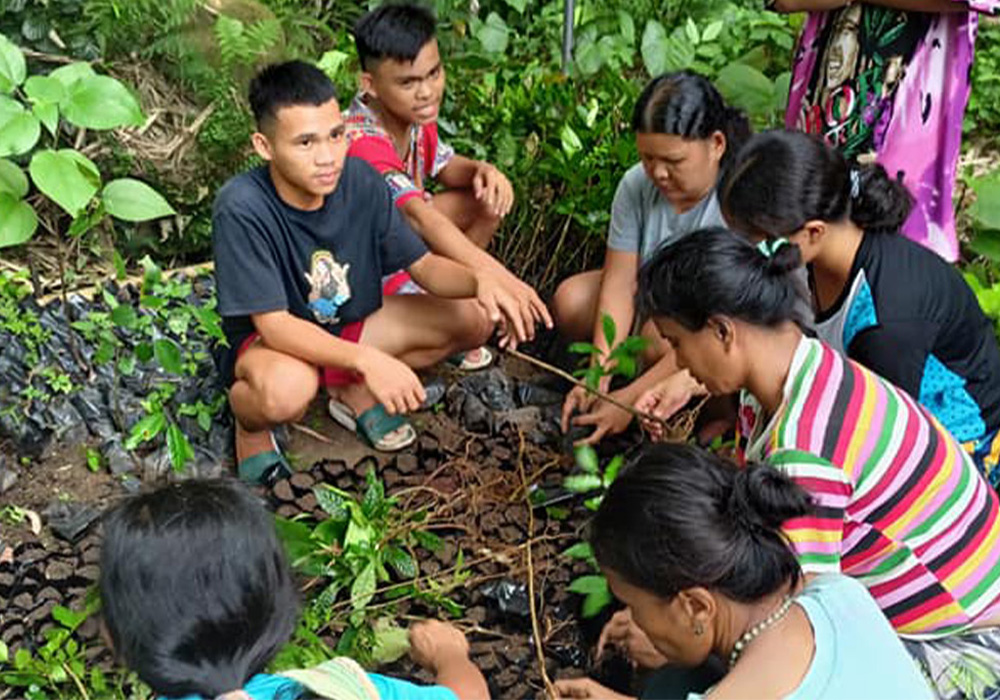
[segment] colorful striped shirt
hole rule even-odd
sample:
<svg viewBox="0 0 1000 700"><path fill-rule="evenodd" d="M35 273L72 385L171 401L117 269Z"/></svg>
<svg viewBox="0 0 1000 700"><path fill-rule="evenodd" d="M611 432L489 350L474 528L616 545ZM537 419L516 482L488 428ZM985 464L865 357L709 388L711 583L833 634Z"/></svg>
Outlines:
<svg viewBox="0 0 1000 700"><path fill-rule="evenodd" d="M899 634L916 638L935 638L951 635L1000 612L1000 524L997 495L981 477L969 456L935 418L902 390L815 339L801 339L784 385L784 398L775 415L765 422L763 407L745 391L740 412L740 433L747 438L745 459L768 463L788 474L815 497L814 514L789 521L784 529L806 573L844 572L864 582Z"/></svg>

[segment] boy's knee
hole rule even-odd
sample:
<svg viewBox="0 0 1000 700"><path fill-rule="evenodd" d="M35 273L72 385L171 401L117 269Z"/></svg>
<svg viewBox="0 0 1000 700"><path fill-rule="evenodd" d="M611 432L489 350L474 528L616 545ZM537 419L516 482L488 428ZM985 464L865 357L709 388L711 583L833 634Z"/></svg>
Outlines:
<svg viewBox="0 0 1000 700"><path fill-rule="evenodd" d="M570 278L560 283L553 296L551 306L554 319L557 325L561 327L574 324L575 319L581 314L586 300L574 278Z"/></svg>
<svg viewBox="0 0 1000 700"><path fill-rule="evenodd" d="M478 302L468 300L460 303L456 316L458 320L456 338L460 345L470 348L476 347L487 342L492 334L495 325L489 318L486 312Z"/></svg>
<svg viewBox="0 0 1000 700"><path fill-rule="evenodd" d="M319 373L315 368L303 363L294 369L287 368L283 371L272 373L261 382L259 394L261 412L268 422L275 425L288 423L300 420L318 391Z"/></svg>

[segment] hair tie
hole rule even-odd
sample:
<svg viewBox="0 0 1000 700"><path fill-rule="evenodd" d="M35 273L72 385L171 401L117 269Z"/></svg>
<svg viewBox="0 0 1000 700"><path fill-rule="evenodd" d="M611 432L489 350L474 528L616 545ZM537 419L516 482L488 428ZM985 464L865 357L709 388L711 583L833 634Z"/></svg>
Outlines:
<svg viewBox="0 0 1000 700"><path fill-rule="evenodd" d="M779 249L786 245L791 244L786 238L782 237L781 238L771 239L766 238L760 241L757 246L757 250L766 258L771 259Z"/></svg>
<svg viewBox="0 0 1000 700"><path fill-rule="evenodd" d="M855 169L851 169L849 174L851 186L850 197L852 200L856 200L860 196L861 182L861 175L859 170Z"/></svg>

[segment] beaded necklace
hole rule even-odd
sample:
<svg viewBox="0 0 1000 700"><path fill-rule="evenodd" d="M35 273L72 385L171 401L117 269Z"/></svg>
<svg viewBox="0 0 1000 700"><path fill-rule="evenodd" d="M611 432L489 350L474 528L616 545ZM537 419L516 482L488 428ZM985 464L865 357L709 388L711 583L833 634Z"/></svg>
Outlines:
<svg viewBox="0 0 1000 700"><path fill-rule="evenodd" d="M779 606L766 618L746 631L735 644L729 658L729 669L732 669L736 664L745 648L764 631L780 621L788 612L794 599L786 595Z"/></svg>

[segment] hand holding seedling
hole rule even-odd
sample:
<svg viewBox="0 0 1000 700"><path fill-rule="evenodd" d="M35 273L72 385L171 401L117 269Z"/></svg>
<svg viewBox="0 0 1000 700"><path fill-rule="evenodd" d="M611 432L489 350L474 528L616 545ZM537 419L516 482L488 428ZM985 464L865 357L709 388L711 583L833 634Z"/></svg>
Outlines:
<svg viewBox="0 0 1000 700"><path fill-rule="evenodd" d="M630 608L626 608L615 613L603 629L599 638L596 651L597 658L601 657L607 645L618 646L635 666L646 669L653 669L661 667L668 663L668 659L656 650L649 638L633 620Z"/></svg>
<svg viewBox="0 0 1000 700"><path fill-rule="evenodd" d="M411 626L409 631L410 645L410 655L415 663L435 674L435 683L450 688L460 700L486 700L490 695L483 675L469 658L469 645L463 633L452 625L436 620L428 620Z"/></svg>
<svg viewBox="0 0 1000 700"><path fill-rule="evenodd" d="M694 396L707 394L706 389L685 370L677 372L645 392L634 402L635 410L652 417L642 419L642 426L654 441L662 441L666 438L665 422L685 406Z"/></svg>

